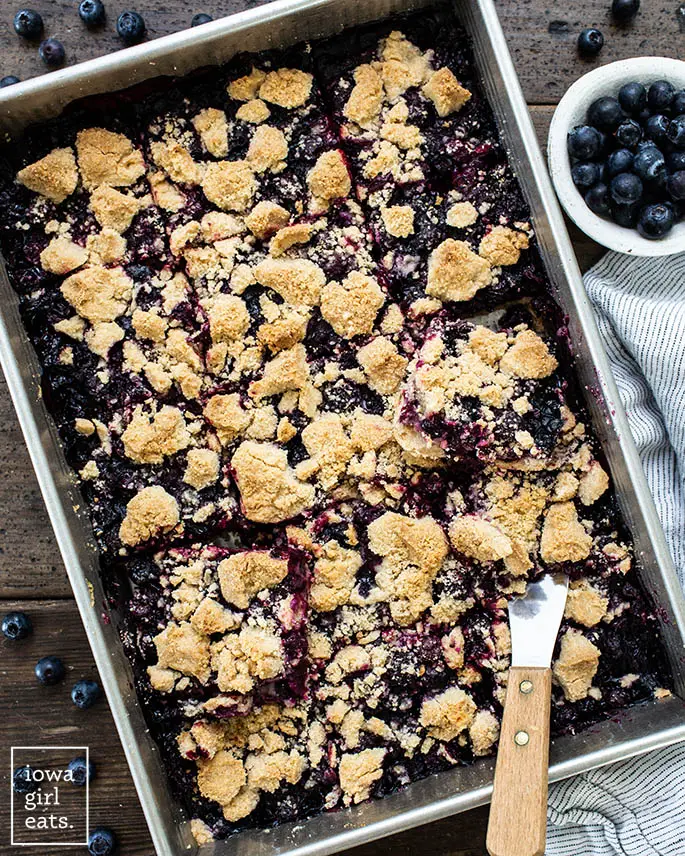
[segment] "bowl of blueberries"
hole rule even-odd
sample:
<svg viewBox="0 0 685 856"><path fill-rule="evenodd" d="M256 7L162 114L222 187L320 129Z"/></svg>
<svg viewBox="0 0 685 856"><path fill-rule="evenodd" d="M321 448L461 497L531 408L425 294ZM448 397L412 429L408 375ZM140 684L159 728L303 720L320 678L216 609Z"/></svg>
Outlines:
<svg viewBox="0 0 685 856"><path fill-rule="evenodd" d="M639 256L663 256L685 251L685 62L669 58L641 57L612 63L591 71L571 86L560 102L551 123L548 142L548 162L556 192L568 216L590 237L609 249Z"/></svg>

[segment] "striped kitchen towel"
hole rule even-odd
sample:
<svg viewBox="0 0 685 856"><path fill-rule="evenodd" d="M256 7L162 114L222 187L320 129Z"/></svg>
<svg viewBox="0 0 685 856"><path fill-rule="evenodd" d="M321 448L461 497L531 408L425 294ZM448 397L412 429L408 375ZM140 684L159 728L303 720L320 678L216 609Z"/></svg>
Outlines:
<svg viewBox="0 0 685 856"><path fill-rule="evenodd" d="M681 582L685 584L685 254L659 259L639 259L609 252L584 278L648 481L660 515ZM683 856L685 852L685 743L590 772L550 787L546 856Z"/></svg>

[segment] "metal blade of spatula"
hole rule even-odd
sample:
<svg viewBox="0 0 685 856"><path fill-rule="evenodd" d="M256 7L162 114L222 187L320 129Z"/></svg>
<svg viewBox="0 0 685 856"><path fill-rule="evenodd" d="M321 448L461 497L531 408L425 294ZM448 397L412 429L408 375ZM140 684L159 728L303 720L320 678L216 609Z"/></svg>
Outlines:
<svg viewBox="0 0 685 856"><path fill-rule="evenodd" d="M555 643L564 611L568 589L568 577L562 574L550 574L528 585L525 595L510 602L509 613L512 642L512 658L501 729L487 837L487 848L491 856L543 856L545 847L552 672L550 667Z"/></svg>

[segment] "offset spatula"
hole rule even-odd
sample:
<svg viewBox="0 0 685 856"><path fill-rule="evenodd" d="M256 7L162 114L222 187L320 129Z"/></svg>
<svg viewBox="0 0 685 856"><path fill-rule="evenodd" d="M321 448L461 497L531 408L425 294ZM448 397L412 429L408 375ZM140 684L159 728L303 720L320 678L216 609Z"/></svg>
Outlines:
<svg viewBox="0 0 685 856"><path fill-rule="evenodd" d="M486 845L491 856L542 856L545 850L552 670L551 660L566 602L569 577L559 574L545 576L536 582L529 584L525 595L510 602L509 613L512 642L512 658L499 744Z"/></svg>

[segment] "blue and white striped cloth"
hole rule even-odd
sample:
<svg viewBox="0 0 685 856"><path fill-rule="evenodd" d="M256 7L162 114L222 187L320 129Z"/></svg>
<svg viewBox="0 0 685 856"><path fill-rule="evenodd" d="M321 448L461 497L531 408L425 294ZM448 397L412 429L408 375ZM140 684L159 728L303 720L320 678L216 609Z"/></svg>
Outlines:
<svg viewBox="0 0 685 856"><path fill-rule="evenodd" d="M652 494L682 583L685 587L685 254L661 259L639 259L609 252L584 278ZM578 776L550 787L546 856L683 856L685 852L685 743Z"/></svg>

